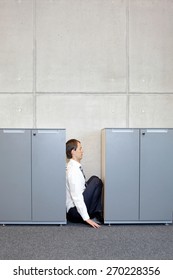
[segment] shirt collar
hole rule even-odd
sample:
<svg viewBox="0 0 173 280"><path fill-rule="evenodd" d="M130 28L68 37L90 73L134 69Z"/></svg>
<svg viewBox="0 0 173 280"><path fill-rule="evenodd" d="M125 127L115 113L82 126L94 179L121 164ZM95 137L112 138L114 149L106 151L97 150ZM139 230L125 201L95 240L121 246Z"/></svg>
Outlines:
<svg viewBox="0 0 173 280"><path fill-rule="evenodd" d="M77 166L80 167L82 165L80 163L73 159L70 159L70 161L72 164Z"/></svg>

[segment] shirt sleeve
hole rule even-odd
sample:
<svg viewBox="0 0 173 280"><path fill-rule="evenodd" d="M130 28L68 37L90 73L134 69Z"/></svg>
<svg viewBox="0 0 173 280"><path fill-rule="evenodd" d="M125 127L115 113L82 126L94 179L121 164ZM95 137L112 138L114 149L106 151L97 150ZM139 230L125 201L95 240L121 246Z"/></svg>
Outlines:
<svg viewBox="0 0 173 280"><path fill-rule="evenodd" d="M76 168L72 168L68 171L67 176L68 184L71 197L73 201L75 206L76 206L77 210L83 219L85 221L89 219L90 218L88 214L86 206L84 201L83 192L85 188L85 181L81 172L80 169L78 171Z"/></svg>

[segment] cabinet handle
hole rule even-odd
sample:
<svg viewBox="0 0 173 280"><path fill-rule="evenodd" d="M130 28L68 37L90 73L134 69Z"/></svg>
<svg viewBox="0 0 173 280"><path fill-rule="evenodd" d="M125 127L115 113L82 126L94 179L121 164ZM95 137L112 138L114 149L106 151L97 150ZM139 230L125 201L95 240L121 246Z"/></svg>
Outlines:
<svg viewBox="0 0 173 280"><path fill-rule="evenodd" d="M33 133L33 136L36 136L36 133Z"/></svg>
<svg viewBox="0 0 173 280"><path fill-rule="evenodd" d="M38 130L39 135L40 134L45 134L43 133L48 134L55 134L59 133L59 130Z"/></svg>
<svg viewBox="0 0 173 280"><path fill-rule="evenodd" d="M142 132L143 137L145 134L145 132Z"/></svg>
<svg viewBox="0 0 173 280"><path fill-rule="evenodd" d="M112 132L115 133L123 133L121 132L126 133L132 133L135 131L132 129L112 129Z"/></svg>
<svg viewBox="0 0 173 280"><path fill-rule="evenodd" d="M147 129L147 132L152 133L166 133L169 131L166 129Z"/></svg>
<svg viewBox="0 0 173 280"><path fill-rule="evenodd" d="M4 129L3 132L6 133L25 133L25 130L16 129L12 130L14 129Z"/></svg>

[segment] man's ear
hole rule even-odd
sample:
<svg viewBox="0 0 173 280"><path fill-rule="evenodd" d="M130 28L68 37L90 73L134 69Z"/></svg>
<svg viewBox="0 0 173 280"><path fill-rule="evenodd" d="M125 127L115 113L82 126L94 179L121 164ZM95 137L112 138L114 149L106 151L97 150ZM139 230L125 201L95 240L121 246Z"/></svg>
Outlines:
<svg viewBox="0 0 173 280"><path fill-rule="evenodd" d="M72 149L71 152L72 157L73 156L75 151L75 149Z"/></svg>

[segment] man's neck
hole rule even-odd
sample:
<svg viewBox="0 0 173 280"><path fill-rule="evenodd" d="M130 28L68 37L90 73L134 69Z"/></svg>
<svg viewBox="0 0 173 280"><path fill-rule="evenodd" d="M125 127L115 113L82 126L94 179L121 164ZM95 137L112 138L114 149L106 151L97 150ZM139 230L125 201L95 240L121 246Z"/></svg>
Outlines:
<svg viewBox="0 0 173 280"><path fill-rule="evenodd" d="M72 159L80 164L80 160L76 159L77 158L72 157Z"/></svg>

